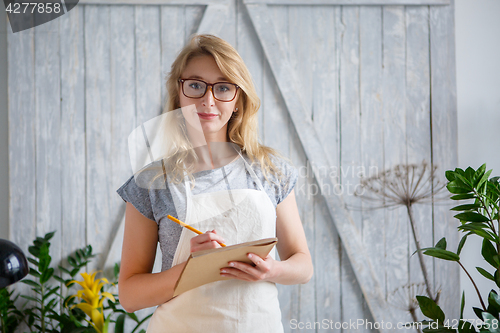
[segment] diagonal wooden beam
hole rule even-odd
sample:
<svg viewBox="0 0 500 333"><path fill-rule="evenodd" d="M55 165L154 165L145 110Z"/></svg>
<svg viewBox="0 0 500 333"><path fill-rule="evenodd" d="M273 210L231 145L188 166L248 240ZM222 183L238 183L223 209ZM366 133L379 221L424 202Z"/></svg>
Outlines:
<svg viewBox="0 0 500 333"><path fill-rule="evenodd" d="M224 18L227 17L228 12L229 8L229 4L227 3L219 3L209 4L205 10L204 14L197 31L197 34L203 33L207 33L215 35L219 35L223 25L225 22Z"/></svg>
<svg viewBox="0 0 500 333"><path fill-rule="evenodd" d="M328 160L323 146L320 141L312 120L306 116L306 108L301 96L300 90L298 86L299 81L288 59L287 54L277 35L266 5L244 2L272 71L308 160L317 167L313 168L314 175L321 188L336 188L336 181L320 174L319 170L325 170L332 165ZM342 196L331 193L321 193L325 199L328 210L339 234L361 289L375 321L396 324L386 301L367 251L362 243L360 234L344 204ZM389 330L380 328L381 333Z"/></svg>

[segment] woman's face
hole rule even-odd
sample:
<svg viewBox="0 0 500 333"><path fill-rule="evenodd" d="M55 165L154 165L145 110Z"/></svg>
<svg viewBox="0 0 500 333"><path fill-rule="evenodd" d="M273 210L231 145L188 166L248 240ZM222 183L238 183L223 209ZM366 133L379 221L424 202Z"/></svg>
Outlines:
<svg viewBox="0 0 500 333"><path fill-rule="evenodd" d="M227 141L227 124L235 108L239 93L236 96L231 102L223 102L215 99L210 88L208 88L204 96L200 98L190 98L185 96L182 91L181 87L179 87L179 98L180 104L187 122L192 128L197 129L201 128L207 142L218 142ZM181 75L181 79L196 79L204 81L210 84L218 82L229 82L221 72L212 56L207 55L196 57L190 60Z"/></svg>

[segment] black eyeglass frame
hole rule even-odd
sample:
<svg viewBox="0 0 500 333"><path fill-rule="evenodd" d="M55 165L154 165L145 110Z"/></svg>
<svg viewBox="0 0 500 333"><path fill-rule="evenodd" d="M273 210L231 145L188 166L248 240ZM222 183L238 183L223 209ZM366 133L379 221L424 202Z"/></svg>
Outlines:
<svg viewBox="0 0 500 333"><path fill-rule="evenodd" d="M207 92L209 87L212 93L212 96L217 100L223 102L229 102L233 101L236 97L238 90L240 87L237 85L233 83L223 81L210 84L202 80L198 79L177 79L179 80L177 81L181 83L181 89L184 96L190 98L197 99L201 98L205 96ZM216 98L214 93L213 90L213 86L217 84L222 84L222 83L226 84L230 84L236 87L235 93L232 99L230 100L223 100ZM185 92L184 91L184 82L188 80L190 80L202 82L206 85L205 90L205 92L199 97L193 97L187 96Z"/></svg>

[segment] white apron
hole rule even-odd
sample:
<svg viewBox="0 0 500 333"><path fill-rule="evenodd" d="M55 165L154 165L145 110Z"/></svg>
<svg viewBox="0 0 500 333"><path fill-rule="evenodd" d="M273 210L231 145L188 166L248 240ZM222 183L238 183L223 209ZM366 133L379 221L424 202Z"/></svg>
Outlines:
<svg viewBox="0 0 500 333"><path fill-rule="evenodd" d="M200 332L235 333L279 333L283 331L276 284L269 282L249 282L233 279L211 283L188 291L159 306L151 318L147 331L149 333L167 332L172 333L196 333ZM251 167L240 154L240 158L260 190L242 189L192 195L191 186L185 178L185 185L187 197L186 218L185 222L203 232L215 229L229 245L276 236L276 212L274 206ZM190 254L190 239L197 235L184 227L175 253L172 266L185 262ZM274 248L271 254L274 259Z"/></svg>

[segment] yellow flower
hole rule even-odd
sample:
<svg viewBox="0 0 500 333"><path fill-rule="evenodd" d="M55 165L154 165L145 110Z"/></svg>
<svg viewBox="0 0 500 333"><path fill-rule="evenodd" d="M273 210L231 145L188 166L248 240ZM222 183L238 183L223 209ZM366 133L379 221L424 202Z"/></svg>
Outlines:
<svg viewBox="0 0 500 333"><path fill-rule="evenodd" d="M115 299L114 296L108 292L102 292L101 290L104 285L109 284L108 280L105 278L95 279L97 272L95 272L90 275L85 272L80 274L84 280L82 281L73 280L68 283L68 286L75 283L79 284L84 289L77 291L76 295L71 296L70 299L74 297L80 298L82 302L74 306L79 308L87 314L91 319L90 323L99 333L103 333L104 322L103 305L104 300L109 297L114 303Z"/></svg>

